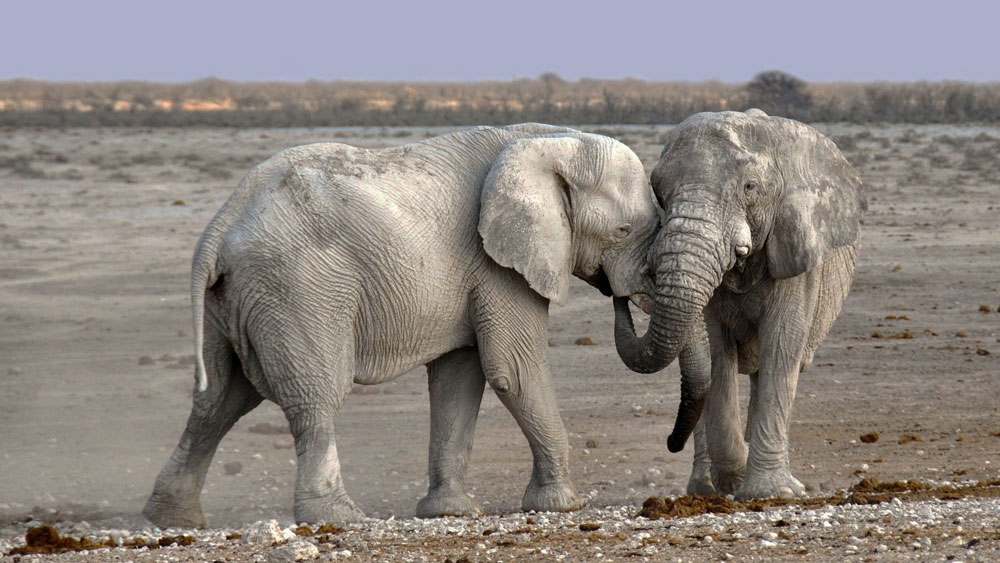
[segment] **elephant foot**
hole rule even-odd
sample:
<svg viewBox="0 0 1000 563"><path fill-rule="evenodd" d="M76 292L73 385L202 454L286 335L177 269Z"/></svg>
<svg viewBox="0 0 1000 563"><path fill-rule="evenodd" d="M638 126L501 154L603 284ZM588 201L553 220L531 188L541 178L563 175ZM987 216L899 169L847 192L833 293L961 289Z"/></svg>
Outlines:
<svg viewBox="0 0 1000 563"><path fill-rule="evenodd" d="M147 501L143 509L142 514L148 521L161 528L173 527L178 528L207 528L207 521L203 514L197 496L192 500L183 501L171 496L154 493Z"/></svg>
<svg viewBox="0 0 1000 563"><path fill-rule="evenodd" d="M579 497L571 483L567 482L538 486L534 482L530 483L524 494L521 508L525 511L550 512L569 512L582 509L586 503Z"/></svg>
<svg viewBox="0 0 1000 563"><path fill-rule="evenodd" d="M692 472L687 485L686 493L689 495L697 495L708 496L717 494L715 487L712 481L712 477L710 467L695 467Z"/></svg>
<svg viewBox="0 0 1000 563"><path fill-rule="evenodd" d="M452 490L440 490L431 492L417 503L416 516L422 518L429 518L446 516L467 517L483 515L483 511L465 492Z"/></svg>
<svg viewBox="0 0 1000 563"><path fill-rule="evenodd" d="M364 512L349 498L345 495L336 499L322 498L303 500L296 500L294 506L294 518L297 523L322 524L326 523L333 524L346 524L361 521L365 516Z"/></svg>
<svg viewBox="0 0 1000 563"><path fill-rule="evenodd" d="M798 480L786 469L780 469L763 472L756 472L752 471L748 473L743 483L735 493L735 498L739 500L760 499L778 497L784 498L801 497L805 496L806 492L804 485Z"/></svg>
<svg viewBox="0 0 1000 563"><path fill-rule="evenodd" d="M744 482L745 468L741 466L734 468L721 468L713 464L710 471L712 484L716 493L724 495L734 494L740 489Z"/></svg>

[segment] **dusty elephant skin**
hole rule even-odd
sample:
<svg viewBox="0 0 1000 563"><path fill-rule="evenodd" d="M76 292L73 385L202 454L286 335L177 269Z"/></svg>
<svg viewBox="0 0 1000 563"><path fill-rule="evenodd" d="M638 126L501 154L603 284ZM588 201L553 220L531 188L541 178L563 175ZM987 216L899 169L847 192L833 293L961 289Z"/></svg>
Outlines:
<svg viewBox="0 0 1000 563"><path fill-rule="evenodd" d="M867 206L858 174L829 139L804 124L752 111L696 114L673 129L651 179L666 216L652 251L656 278L655 311L646 336L636 339L626 299L616 298L616 339L621 357L633 370L645 372L660 370L679 356L682 376L681 406L667 447L678 452L693 430L695 434L694 468L687 488L691 494L730 493L741 499L804 495L804 485L791 474L788 456L788 428L799 372L811 363L814 352L836 319L851 285L859 244L859 220ZM737 372L750 374L750 401L745 429L741 426Z"/></svg>
<svg viewBox="0 0 1000 563"><path fill-rule="evenodd" d="M528 438L534 458L533 471L521 504L524 510L569 511L584 506L569 477L567 435L558 412L547 359L548 304L565 302L571 274L619 297L648 292L644 261L657 225L657 210L639 158L623 144L605 137L533 123L502 128L478 128L395 148L370 150L330 142L287 149L254 168L207 227L194 254L192 279L197 387L187 428L159 477L142 514L159 526L206 526L199 497L212 458L221 439L237 420L266 398L280 406L289 422L297 456L294 515L298 522L352 522L364 516L344 490L334 436L337 412L352 383L368 385L386 382L419 365L428 365L431 414L428 493L417 506L418 516L469 515L482 512L465 490L466 468L485 382L490 384Z"/></svg>

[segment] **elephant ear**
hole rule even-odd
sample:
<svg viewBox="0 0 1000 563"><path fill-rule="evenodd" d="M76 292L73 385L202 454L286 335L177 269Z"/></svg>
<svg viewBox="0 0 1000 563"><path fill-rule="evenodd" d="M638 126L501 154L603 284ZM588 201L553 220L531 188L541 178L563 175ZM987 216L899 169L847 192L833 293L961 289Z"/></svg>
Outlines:
<svg viewBox="0 0 1000 563"><path fill-rule="evenodd" d="M860 218L867 209L867 203L859 175L843 156L832 141L806 125L787 119L773 117L768 119L777 131L775 158L784 181L783 191L776 208L774 222L766 244L769 271L774 278L779 279L797 276L821 264L826 251L857 242L860 230Z"/></svg>
<svg viewBox="0 0 1000 563"><path fill-rule="evenodd" d="M561 305L565 302L572 268L572 238L570 222L571 204L570 192L574 187L563 171L570 169L573 156L581 151L582 140L570 137L541 137L520 139L511 142L502 150L490 169L483 186L478 229L487 254L501 266L513 268L525 278L532 289L540 295Z"/></svg>

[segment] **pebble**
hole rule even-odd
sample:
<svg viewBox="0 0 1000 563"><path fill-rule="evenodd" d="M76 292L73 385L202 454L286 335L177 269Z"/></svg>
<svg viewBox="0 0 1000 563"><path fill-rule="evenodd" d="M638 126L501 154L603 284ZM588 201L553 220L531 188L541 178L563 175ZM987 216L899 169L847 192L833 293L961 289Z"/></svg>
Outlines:
<svg viewBox="0 0 1000 563"><path fill-rule="evenodd" d="M309 541L303 540L296 540L273 549L268 555L267 560L268 563L280 563L300 561L317 557L320 553L318 547Z"/></svg>
<svg viewBox="0 0 1000 563"><path fill-rule="evenodd" d="M314 543L315 539L296 537L290 522L264 521L236 529L188 530L148 527L129 530L125 519L55 524L60 534L100 541L111 536L120 539L141 537L152 542L164 536L192 535L197 543L191 549L228 546L245 551L239 557L250 560L247 550L257 551L257 562L358 558L366 560L440 560L465 556L470 560L495 560L505 552L498 542L510 542L533 557L552 560L581 558L584 550L595 560L598 554L617 560L627 549L650 559L668 560L680 554L666 543L652 544L668 535L672 537L699 537L703 549L729 549L734 560L746 559L751 551L783 546L795 550L803 548L819 559L887 553L924 560L936 559L973 546L981 560L997 560L998 549L986 541L975 543L980 530L1000 528L1000 499L971 498L949 501L892 502L875 505L828 506L810 510L790 506L759 513L709 514L670 520L634 519L638 506L589 507L580 512L489 515L478 518L394 519L371 518L344 527L346 531L336 535L337 545L323 544L321 552ZM577 546L568 553L555 546L540 544L539 539L550 535L554 538L579 528L581 522L600 524L601 529L589 538L602 538L590 547ZM420 546L421 538L449 536L463 539L463 552L449 553L416 550L403 553L392 550L393 545ZM24 544L24 532L42 522L32 520L0 525L0 555ZM121 549L92 554L97 560L134 559L137 553ZM157 553L181 560L208 556L205 551L188 552L186 547ZM907 529L926 530L917 536L901 533ZM791 524L779 530L773 527L779 519ZM234 532L242 533L241 540L225 540ZM530 527L530 533L512 533Z"/></svg>
<svg viewBox="0 0 1000 563"><path fill-rule="evenodd" d="M273 520L257 522L242 531L242 541L245 544L262 545L271 545L275 543L283 543L287 540L277 521Z"/></svg>

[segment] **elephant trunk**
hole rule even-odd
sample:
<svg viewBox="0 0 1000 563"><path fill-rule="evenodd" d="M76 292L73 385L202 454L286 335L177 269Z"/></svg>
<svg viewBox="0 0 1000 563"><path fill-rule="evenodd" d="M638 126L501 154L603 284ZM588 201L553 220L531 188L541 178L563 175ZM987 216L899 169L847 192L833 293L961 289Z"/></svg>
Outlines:
<svg viewBox="0 0 1000 563"><path fill-rule="evenodd" d="M679 358L681 377L681 399L673 430L667 440L668 451L675 453L681 451L701 416L710 386L711 374L711 352L703 317L694 321L690 329L688 341Z"/></svg>
<svg viewBox="0 0 1000 563"><path fill-rule="evenodd" d="M702 312L732 261L718 230L710 222L685 218L668 222L657 241L656 286L654 297L654 311L650 319L649 330L641 337L636 336L627 300L620 298L615 299L615 335L618 354L629 368L640 373L650 373L661 370L682 354L681 404L668 446L671 451L680 451L700 416L710 383L710 369L702 364L708 355L708 341Z"/></svg>

